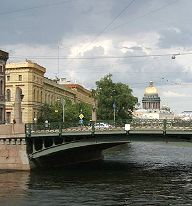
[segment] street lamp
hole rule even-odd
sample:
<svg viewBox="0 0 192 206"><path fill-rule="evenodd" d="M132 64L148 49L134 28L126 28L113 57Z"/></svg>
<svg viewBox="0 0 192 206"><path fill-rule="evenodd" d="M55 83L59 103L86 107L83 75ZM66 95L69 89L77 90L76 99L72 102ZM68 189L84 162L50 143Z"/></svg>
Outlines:
<svg viewBox="0 0 192 206"><path fill-rule="evenodd" d="M62 102L63 110L63 124L65 120L65 100L66 99L62 98Z"/></svg>
<svg viewBox="0 0 192 206"><path fill-rule="evenodd" d="M112 92L113 104L113 115L114 127L116 123L116 104L115 99L116 91L114 88Z"/></svg>
<svg viewBox="0 0 192 206"><path fill-rule="evenodd" d="M57 99L57 100L61 100L62 108L62 112L63 116L62 114L62 120L64 124L65 118L65 99L62 97L61 99Z"/></svg>
<svg viewBox="0 0 192 206"><path fill-rule="evenodd" d="M114 125L115 127L116 117L116 105L114 101L113 106L113 117Z"/></svg>

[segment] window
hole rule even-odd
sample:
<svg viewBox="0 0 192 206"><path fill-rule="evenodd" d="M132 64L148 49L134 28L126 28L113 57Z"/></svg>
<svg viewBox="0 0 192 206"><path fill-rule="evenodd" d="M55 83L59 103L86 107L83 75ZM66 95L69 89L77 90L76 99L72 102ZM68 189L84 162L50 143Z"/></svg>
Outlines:
<svg viewBox="0 0 192 206"><path fill-rule="evenodd" d="M10 81L10 75L7 76L7 81Z"/></svg>
<svg viewBox="0 0 192 206"><path fill-rule="evenodd" d="M34 89L33 97L33 101L36 101L36 90Z"/></svg>
<svg viewBox="0 0 192 206"><path fill-rule="evenodd" d="M3 93L3 82L4 81L0 80L0 95L4 94Z"/></svg>
<svg viewBox="0 0 192 206"><path fill-rule="evenodd" d="M6 112L6 121L7 123L11 123L11 112Z"/></svg>
<svg viewBox="0 0 192 206"><path fill-rule="evenodd" d="M47 103L47 94L45 94L45 103Z"/></svg>
<svg viewBox="0 0 192 206"><path fill-rule="evenodd" d="M0 73L4 72L3 71L3 67L4 66L0 65Z"/></svg>
<svg viewBox="0 0 192 206"><path fill-rule="evenodd" d="M41 95L40 100L41 104L43 101L43 94L41 90Z"/></svg>
<svg viewBox="0 0 192 206"><path fill-rule="evenodd" d="M11 101L11 90L9 89L7 89L6 94L7 92L6 96L7 94L7 100L8 102Z"/></svg>
<svg viewBox="0 0 192 206"><path fill-rule="evenodd" d="M39 102L39 90L37 90L37 102Z"/></svg>
<svg viewBox="0 0 192 206"><path fill-rule="evenodd" d="M22 75L19 75L19 81L22 81Z"/></svg>
<svg viewBox="0 0 192 206"><path fill-rule="evenodd" d="M0 125L3 121L3 108L0 108Z"/></svg>

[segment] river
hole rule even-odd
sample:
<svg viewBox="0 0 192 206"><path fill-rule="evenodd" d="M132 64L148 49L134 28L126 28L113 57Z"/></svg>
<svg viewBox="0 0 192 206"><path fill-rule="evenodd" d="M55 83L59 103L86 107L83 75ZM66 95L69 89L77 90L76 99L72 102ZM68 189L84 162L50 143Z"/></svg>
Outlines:
<svg viewBox="0 0 192 206"><path fill-rule="evenodd" d="M87 206L92 205L97 206L140 205L174 205L183 206L192 205L192 143L150 143L138 142L118 147L109 150L105 152L105 160L97 163L69 168L31 172L0 171L0 205L29 206L36 205L47 206L57 205L76 206Z"/></svg>

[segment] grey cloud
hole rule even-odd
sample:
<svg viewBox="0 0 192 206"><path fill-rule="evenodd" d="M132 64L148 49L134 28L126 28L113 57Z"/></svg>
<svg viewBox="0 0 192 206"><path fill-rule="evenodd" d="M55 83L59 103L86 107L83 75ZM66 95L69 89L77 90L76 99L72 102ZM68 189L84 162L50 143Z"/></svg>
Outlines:
<svg viewBox="0 0 192 206"><path fill-rule="evenodd" d="M174 29L164 29L166 30L160 31L159 35L160 33L159 43L159 47L163 48L180 47L188 47L192 46L192 32L178 31L177 31Z"/></svg>
<svg viewBox="0 0 192 206"><path fill-rule="evenodd" d="M18 43L35 44L57 44L62 38L75 37L83 35L89 35L91 39L97 38L98 34L103 31L105 32L100 36L109 36L113 38L118 37L133 36L137 33L148 32L152 32L160 30L167 27L178 27L183 26L183 32L187 31L184 27L183 22L189 23L185 17L191 18L192 16L190 9L192 5L192 2L186 0L176 2L176 3L158 11L150 13L150 12L171 2L166 0L154 0L136 1L121 15L116 20L115 17L132 1L123 0L119 1L113 0L105 0L101 1L91 0L75 0L64 3L61 3L65 1L50 1L42 0L36 1L28 0L30 1L20 0L15 1L7 0L1 3L0 14L0 25L3 31L0 35L0 44L10 43L14 44ZM105 31L106 26L115 19L115 20ZM20 12L9 13L9 11L20 10ZM53 5L43 7L42 5L47 5L51 2ZM34 7L36 9L26 9ZM178 13L180 13L179 20L178 19ZM113 30L114 26L118 29ZM1 15L7 12L7 15Z"/></svg>
<svg viewBox="0 0 192 206"><path fill-rule="evenodd" d="M20 55L27 56L34 55L55 56L57 55L57 44L62 43L61 47L67 45L68 48L60 48L60 56L69 56L71 48L81 43L96 42L102 40L111 40L112 45L108 54L112 56L135 55L147 55L143 46L151 47L151 52L155 51L162 47L162 53L167 52L166 48L173 48L178 47L182 49L190 50L192 43L192 29L191 24L192 14L191 10L192 6L192 0L182 0L177 1L171 0L137 0L121 15L115 19L131 0L72 0L67 3L63 3L56 5L42 7L41 5L58 2L62 2L62 0L40 0L36 1L32 0L19 0L15 1L9 0L2 0L0 10L0 46L8 47L15 56ZM107 73L112 73L114 81L121 81L130 85L135 91L139 90L142 91L147 86L149 81L153 80L158 87L162 85L174 85L175 82L192 82L191 72L186 73L185 68L169 57L156 57L134 58L114 59L71 60L63 59L60 60L60 73L67 78L75 78L81 83L90 88L94 87L95 81L99 79ZM47 60L43 59L37 61L47 67L49 74L55 75L57 64L56 60ZM85 52L83 56L101 56L105 54L102 45ZM119 46L126 42L133 42L135 46L128 46L127 54L122 53ZM150 34L155 34L154 39L146 38L144 36ZM34 45L37 47L45 46L45 49L34 49ZM22 12L9 12L20 9L24 9ZM40 7L36 9L25 9L34 7L39 5ZM179 28L180 33L170 28ZM157 41L158 33L160 37L159 42ZM18 43L23 48L17 47ZM174 4L167 5L172 2ZM80 48L80 51L84 50Z"/></svg>
<svg viewBox="0 0 192 206"><path fill-rule="evenodd" d="M86 57L101 56L105 55L104 54L104 48L100 46L96 46L94 47L90 50L86 51L83 56Z"/></svg>

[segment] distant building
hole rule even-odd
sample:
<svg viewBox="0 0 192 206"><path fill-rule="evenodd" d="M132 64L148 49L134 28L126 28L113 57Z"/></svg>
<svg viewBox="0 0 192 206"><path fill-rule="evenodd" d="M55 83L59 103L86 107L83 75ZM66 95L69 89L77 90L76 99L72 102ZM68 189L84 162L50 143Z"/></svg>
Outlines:
<svg viewBox="0 0 192 206"><path fill-rule="evenodd" d="M42 105L46 103L51 105L55 103L58 99L67 98L75 102L82 102L87 103L94 106L94 100L91 95L91 91L88 90L79 85L81 90L76 91L69 87L64 84L59 84L57 80L52 80L45 77L46 68L43 67L27 59L26 62L6 64L6 95L7 99L6 106L6 122L11 123L15 116L14 106L16 98L16 92L18 88L23 97L21 103L21 107L22 123L30 123L34 121L34 119L38 119L38 114Z"/></svg>
<svg viewBox="0 0 192 206"><path fill-rule="evenodd" d="M5 68L6 62L9 56L7 52L0 50L0 124L5 122Z"/></svg>
<svg viewBox="0 0 192 206"><path fill-rule="evenodd" d="M174 114L171 112L169 107L167 106L162 106L162 108L160 108L160 101L161 101L159 96L158 91L153 85L153 83L154 82L150 81L149 86L145 89L144 96L142 99L142 109L138 108L133 112L133 118L144 119L174 119Z"/></svg>
<svg viewBox="0 0 192 206"><path fill-rule="evenodd" d="M145 90L144 96L142 100L143 109L148 109L146 110L151 109L156 109L160 110L160 97L158 95L158 90L153 86L153 82L151 80L149 84L149 85Z"/></svg>

